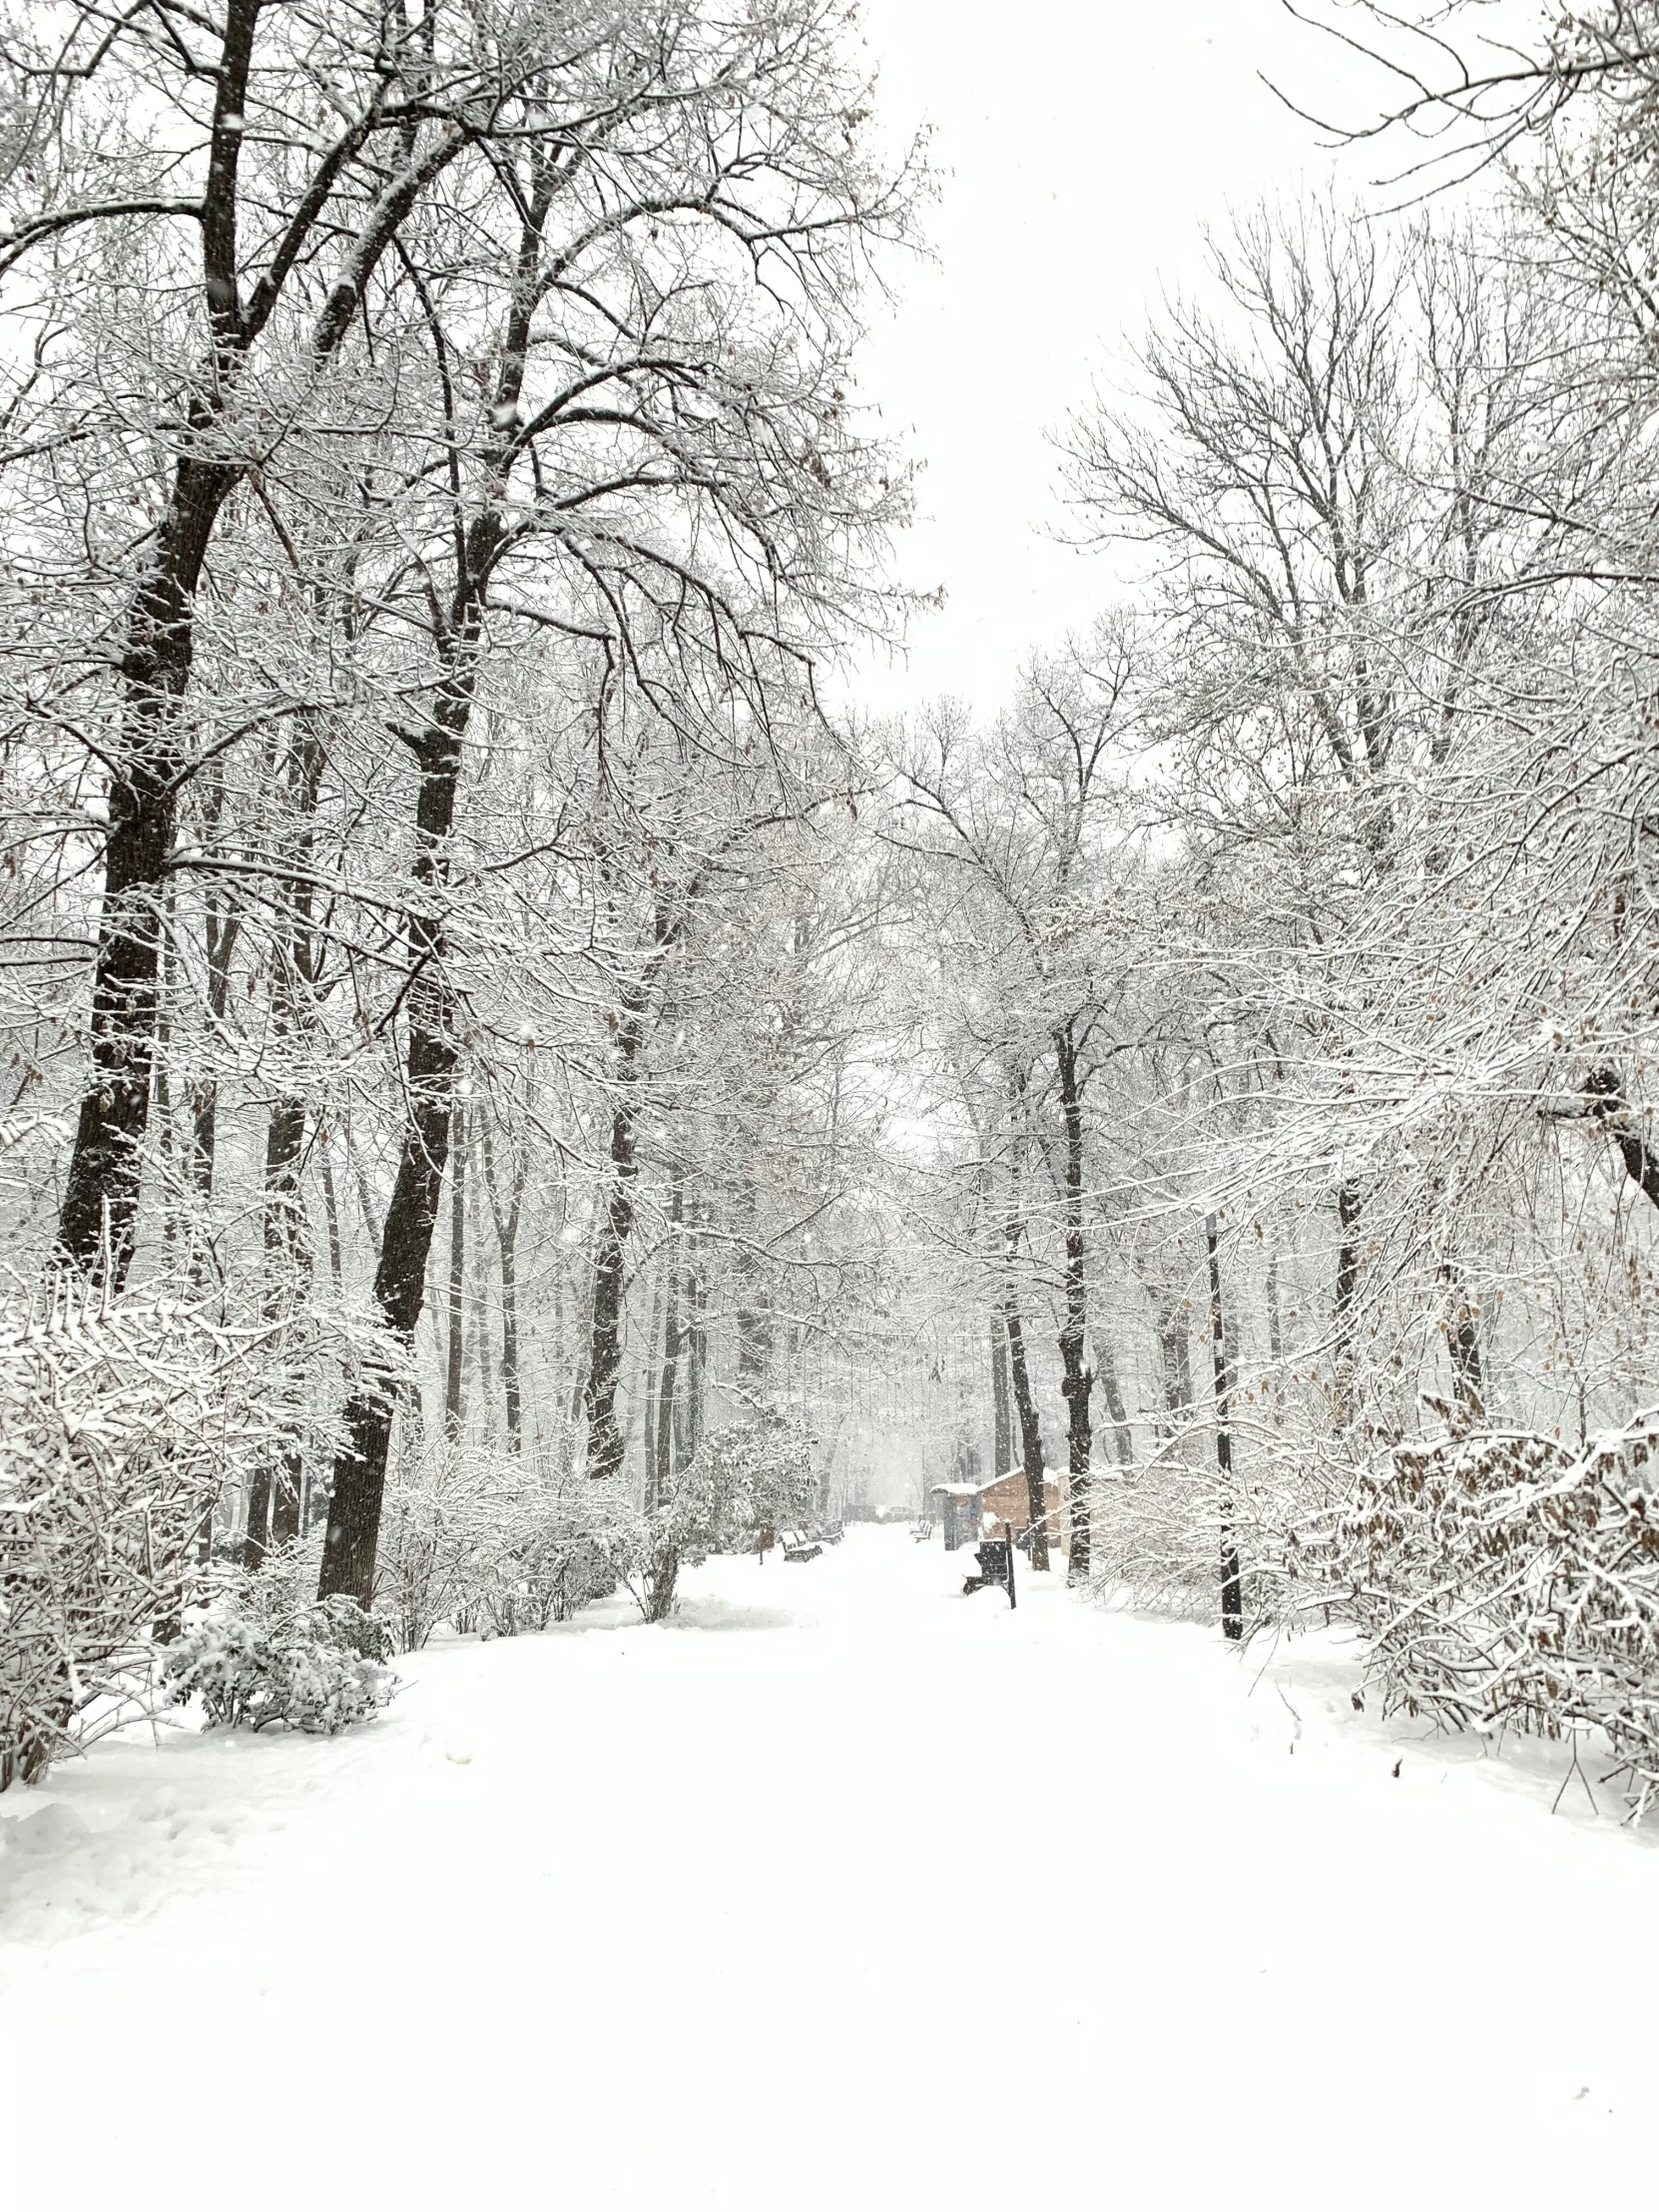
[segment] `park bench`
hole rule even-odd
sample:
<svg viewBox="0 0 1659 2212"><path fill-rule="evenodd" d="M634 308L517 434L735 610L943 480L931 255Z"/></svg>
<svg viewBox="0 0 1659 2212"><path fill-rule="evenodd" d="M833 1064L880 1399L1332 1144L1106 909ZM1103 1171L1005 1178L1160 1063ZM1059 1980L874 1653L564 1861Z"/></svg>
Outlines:
<svg viewBox="0 0 1659 2212"><path fill-rule="evenodd" d="M792 1543L786 1538L784 1545L784 1554L786 1562L804 1563L821 1555L823 1544L816 1541L799 1541Z"/></svg>
<svg viewBox="0 0 1659 2212"><path fill-rule="evenodd" d="M918 1542L930 1541L935 1531L935 1521L931 1515L922 1515L914 1522L911 1533L914 1540Z"/></svg>
<svg viewBox="0 0 1659 2212"><path fill-rule="evenodd" d="M1006 1590L1011 1607L1015 1602L1012 1562L1012 1543L1006 1538L988 1538L976 1547L975 1554L980 1570L977 1575L969 1575L964 1579L963 1592L967 1595L987 1586L995 1586Z"/></svg>

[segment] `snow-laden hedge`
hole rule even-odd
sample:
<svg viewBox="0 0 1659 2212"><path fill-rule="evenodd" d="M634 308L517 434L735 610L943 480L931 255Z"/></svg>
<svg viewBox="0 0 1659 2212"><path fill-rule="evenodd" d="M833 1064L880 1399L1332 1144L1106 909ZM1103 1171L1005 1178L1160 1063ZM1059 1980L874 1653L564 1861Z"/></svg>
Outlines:
<svg viewBox="0 0 1659 2212"><path fill-rule="evenodd" d="M463 1632L508 1635L563 1619L616 1583L609 1561L623 1513L609 1485L589 1483L562 1452L520 1457L444 1442L407 1458L388 1483L380 1528L375 1595L376 1610L388 1617L401 1650L419 1649L442 1620Z"/></svg>
<svg viewBox="0 0 1659 2212"><path fill-rule="evenodd" d="M218 1329L199 1312L175 1303L124 1299L60 1288L48 1307L0 1309L0 1787L34 1779L88 1727L129 1715L148 1678L152 1629L178 1621L214 1501L229 1467L274 1444L248 1370L258 1364L259 1340Z"/></svg>
<svg viewBox="0 0 1659 2212"><path fill-rule="evenodd" d="M1556 1738L1578 1729L1601 1730L1638 1818L1659 1794L1659 1503L1652 1486L1659 1459L1658 1409L1575 1450L1539 1434L1482 1430L1400 1445L1357 1477L1350 1497L1293 1536L1285 1565L1307 1598L1339 1608L1364 1631L1388 1706L1485 1733L1511 1727Z"/></svg>

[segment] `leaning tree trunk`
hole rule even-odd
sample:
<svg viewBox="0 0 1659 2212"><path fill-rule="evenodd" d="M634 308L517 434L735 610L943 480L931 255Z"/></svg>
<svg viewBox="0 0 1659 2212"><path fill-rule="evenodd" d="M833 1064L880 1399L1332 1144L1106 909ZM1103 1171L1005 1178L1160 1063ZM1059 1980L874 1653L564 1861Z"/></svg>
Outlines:
<svg viewBox="0 0 1659 2212"><path fill-rule="evenodd" d="M444 716L420 739L415 879L420 901L409 914L410 981L406 995L405 1122L399 1164L381 1235L373 1297L389 1334L406 1351L418 1325L448 1151L453 1082L457 1061L443 913L464 730L471 697L470 670L463 669L444 702ZM318 1595L346 1594L366 1607L372 1600L375 1557L397 1385L388 1366L370 1364L343 1411L344 1440L335 1460Z"/></svg>
<svg viewBox="0 0 1659 2212"><path fill-rule="evenodd" d="M194 601L214 523L238 476L235 469L186 458L179 463L151 562L136 592L121 668L122 734L112 774L92 1003L90 1078L82 1098L56 1235L56 1257L89 1278L122 1288L134 1250L157 1021L163 886L174 837L178 790L187 766L181 724L194 653Z"/></svg>
<svg viewBox="0 0 1659 2212"><path fill-rule="evenodd" d="M1232 1382L1225 1331L1216 1219L1211 1215L1206 1224L1216 1417L1216 1450L1220 1509L1221 1606L1224 1635L1232 1641L1243 1636L1242 1572L1234 1519L1232 1440L1230 1409Z"/></svg>
<svg viewBox="0 0 1659 2212"><path fill-rule="evenodd" d="M1055 1033L1056 1057L1065 1140L1064 1211L1065 1276L1065 1318L1060 1340L1062 1390L1068 1409L1068 1462L1071 1540L1068 1579L1085 1580L1090 1567L1092 1430L1089 1411L1093 1375L1085 1359L1087 1335L1084 1204L1084 1140L1081 1091L1074 1039L1068 1025Z"/></svg>

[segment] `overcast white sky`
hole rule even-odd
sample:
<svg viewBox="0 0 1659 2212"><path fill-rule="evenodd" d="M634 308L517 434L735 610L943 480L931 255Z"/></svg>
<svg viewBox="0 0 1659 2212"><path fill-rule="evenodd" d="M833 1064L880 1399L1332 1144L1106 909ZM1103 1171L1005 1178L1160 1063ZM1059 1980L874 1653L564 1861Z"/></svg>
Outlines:
<svg viewBox="0 0 1659 2212"><path fill-rule="evenodd" d="M1227 207L1329 176L1317 132L1289 113L1258 78L1262 71L1310 101L1378 93L1276 0L863 0L864 37L880 72L878 107L890 133L929 123L941 197L926 215L936 264L900 270L901 306L880 320L864 358L858 388L923 467L916 523L898 547L900 574L916 588L946 587L945 611L918 619L907 665L866 664L854 691L867 710L890 712L947 690L994 707L1027 651L1084 622L1112 593L1109 570L1046 536L1061 519L1056 456L1046 437L1086 395L1112 344L1137 331L1162 286L1174 290L1200 274L1202 223L1224 221Z"/></svg>

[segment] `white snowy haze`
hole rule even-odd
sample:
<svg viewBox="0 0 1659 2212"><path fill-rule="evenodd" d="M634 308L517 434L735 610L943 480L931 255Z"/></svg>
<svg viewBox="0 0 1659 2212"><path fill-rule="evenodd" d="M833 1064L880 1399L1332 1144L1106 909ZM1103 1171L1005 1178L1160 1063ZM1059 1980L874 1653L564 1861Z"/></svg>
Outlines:
<svg viewBox="0 0 1659 2212"><path fill-rule="evenodd" d="M907 657L866 656L852 689L863 706L885 712L944 692L996 704L1028 652L1092 618L1113 587L1110 567L1058 541L1064 521L1053 438L1165 292L1191 282L1202 269L1205 229L1261 196L1321 187L1339 166L1271 85L1311 108L1358 112L1378 76L1292 18L1281 0L1186 0L1182 6L1146 6L1139 0L1034 0L1021 8L924 0L867 0L861 18L876 77L877 111L894 141L925 128L939 196L927 216L930 258L893 271L894 303L873 317L860 389L920 465L915 523L898 546L898 573L914 591L944 590L942 607L916 615ZM1357 180L1376 168L1361 155L1339 165Z"/></svg>

